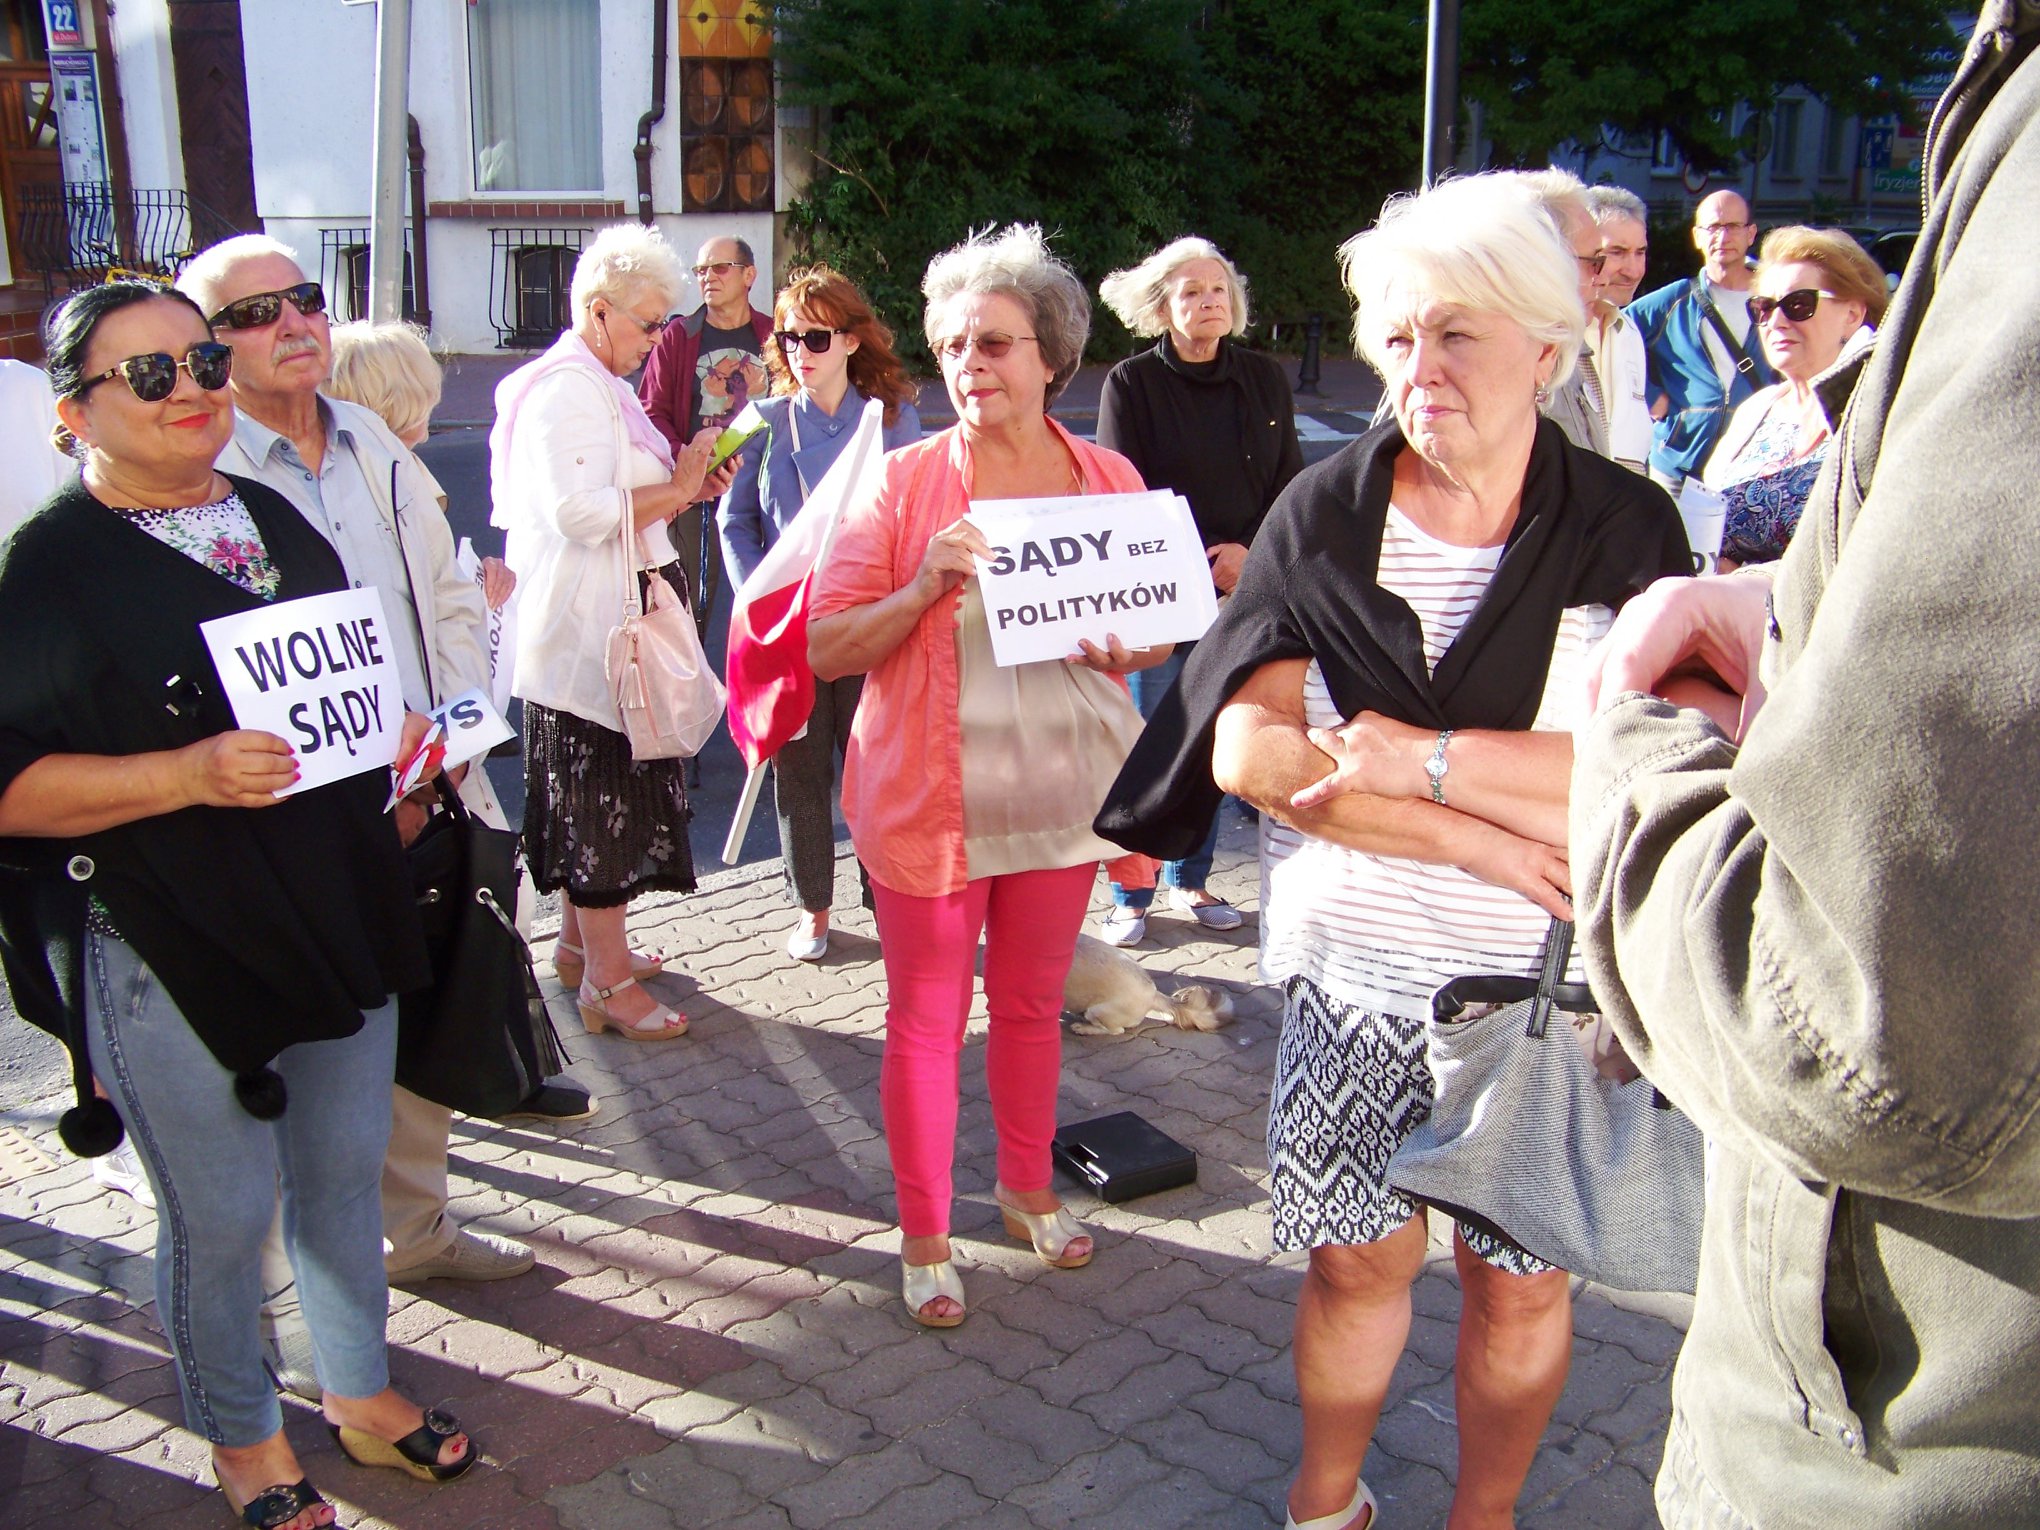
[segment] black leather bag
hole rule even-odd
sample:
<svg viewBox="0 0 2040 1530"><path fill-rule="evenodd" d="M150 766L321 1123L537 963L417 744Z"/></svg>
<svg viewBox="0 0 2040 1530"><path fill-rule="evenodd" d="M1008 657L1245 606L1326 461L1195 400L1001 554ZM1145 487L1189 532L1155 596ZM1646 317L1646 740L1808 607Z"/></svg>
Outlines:
<svg viewBox="0 0 2040 1530"><path fill-rule="evenodd" d="M440 808L408 850L413 888L432 963L433 985L400 997L396 1082L420 1096L466 1114L487 1117L510 1111L545 1079L565 1067L560 1044L531 969L529 952L514 925L519 835L478 822L441 777Z"/></svg>
<svg viewBox="0 0 2040 1530"><path fill-rule="evenodd" d="M1116 1203L1196 1182L1196 1153L1132 1112L1121 1112L1060 1128L1053 1137L1050 1151L1056 1165L1107 1203Z"/></svg>

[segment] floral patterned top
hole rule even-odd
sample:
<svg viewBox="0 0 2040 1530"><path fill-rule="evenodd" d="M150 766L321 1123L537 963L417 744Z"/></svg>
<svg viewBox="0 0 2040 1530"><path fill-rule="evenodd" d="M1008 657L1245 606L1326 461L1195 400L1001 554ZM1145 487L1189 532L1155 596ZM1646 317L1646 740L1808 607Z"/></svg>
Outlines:
<svg viewBox="0 0 2040 1530"><path fill-rule="evenodd" d="M281 572L271 563L253 518L237 492L232 491L222 499L197 506L162 509L116 507L116 512L141 530L265 601L274 600L281 586Z"/></svg>
<svg viewBox="0 0 2040 1530"><path fill-rule="evenodd" d="M1792 410L1775 407L1768 409L1756 429L1727 466L1717 486L1727 502L1721 556L1740 564L1774 561L1783 556L1827 454L1826 438L1809 453L1800 454L1801 422Z"/></svg>

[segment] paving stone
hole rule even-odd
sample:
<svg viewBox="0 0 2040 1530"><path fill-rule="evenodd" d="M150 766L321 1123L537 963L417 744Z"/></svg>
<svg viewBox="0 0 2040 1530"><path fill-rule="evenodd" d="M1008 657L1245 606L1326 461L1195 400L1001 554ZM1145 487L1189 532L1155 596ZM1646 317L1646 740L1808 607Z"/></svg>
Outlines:
<svg viewBox="0 0 2040 1530"><path fill-rule="evenodd" d="M821 1530L868 1513L905 1487L931 1482L939 1475L909 1445L902 1444L888 1450L853 1457L814 1481L786 1491L778 1500L800 1530Z"/></svg>
<svg viewBox="0 0 2040 1530"><path fill-rule="evenodd" d="M287 1405L291 1436L353 1530L784 1530L867 1525L899 1530L1279 1525L1300 1431L1289 1345L1305 1255L1270 1250L1263 1132L1280 997L1255 985L1251 930L1225 940L1164 914L1138 958L1161 983L1218 982L1235 997L1235 1024L1210 1036L1157 1027L1123 1038L1065 1037L1061 1120L1135 1109L1200 1152L1198 1184L1116 1207L1071 1191L1100 1248L1087 1270L1052 1272L1003 1232L991 1198L995 1145L984 1075L985 1010L974 1000L962 1060L955 1230L971 1315L957 1330L922 1330L899 1303L895 1199L877 1099L885 988L870 916L855 908L854 861L839 856L840 932L824 965L794 968L779 949L787 918L774 865L716 875L698 896L642 899L635 926L679 958L659 989L696 1015L685 1045L648 1049L582 1035L570 997L546 980L579 1078L604 1104L600 1117L563 1128L459 1121L451 1161L454 1219L531 1241L540 1266L514 1281L393 1293L389 1328L396 1379L416 1396L453 1401L483 1444L486 1468L448 1490L342 1463L308 1407ZM0 1456L8 1529L217 1530L204 1442L183 1430L166 1350L148 1303L154 1218L99 1190L53 1140L51 1110L0 1113L51 1155L52 1168L0 1189ZM1520 1521L1539 1530L1624 1530L1653 1523L1649 1483L1663 1452L1669 1368L1691 1311L1688 1298L1633 1296L1577 1286L1573 1378L1527 1484ZM1438 1219L1412 1301L1416 1315L1366 1467L1390 1526L1443 1524L1456 1458L1451 1382L1460 1298L1447 1224ZM1229 814L1212 886L1249 910L1256 904L1251 828Z"/></svg>

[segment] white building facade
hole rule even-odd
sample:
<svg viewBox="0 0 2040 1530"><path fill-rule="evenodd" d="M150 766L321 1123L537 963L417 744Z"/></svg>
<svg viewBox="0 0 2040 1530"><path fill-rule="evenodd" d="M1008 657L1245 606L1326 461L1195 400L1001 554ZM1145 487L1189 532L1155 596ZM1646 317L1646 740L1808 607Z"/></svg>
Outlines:
<svg viewBox="0 0 2040 1530"><path fill-rule="evenodd" d="M775 215L785 202L769 32L754 0L412 0L409 111L414 125L406 199L406 304L445 352L542 348L566 321L567 288L577 251L605 224L649 215L689 260L704 239L723 234L747 240L759 259L753 302L769 307L774 269ZM126 152L109 174L114 202L153 195L189 209L187 244L200 246L235 228L259 227L297 249L307 272L325 282L336 318L361 317L366 301L375 108L377 6L351 0L117 0L97 40L103 90L115 98L108 125Z"/></svg>

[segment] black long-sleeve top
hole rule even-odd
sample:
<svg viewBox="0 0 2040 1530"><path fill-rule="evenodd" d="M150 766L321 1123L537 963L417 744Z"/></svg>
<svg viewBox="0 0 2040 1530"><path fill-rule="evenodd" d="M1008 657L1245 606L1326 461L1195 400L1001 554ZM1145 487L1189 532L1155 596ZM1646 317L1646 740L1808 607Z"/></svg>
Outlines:
<svg viewBox="0 0 2040 1530"><path fill-rule="evenodd" d="M1149 487L1174 490L1188 501L1205 546L1227 543L1251 545L1271 504L1302 468L1289 382L1276 361L1222 339L1213 362L1189 363L1179 357L1166 334L1152 348L1119 362L1102 385L1097 442L1130 458Z"/></svg>

